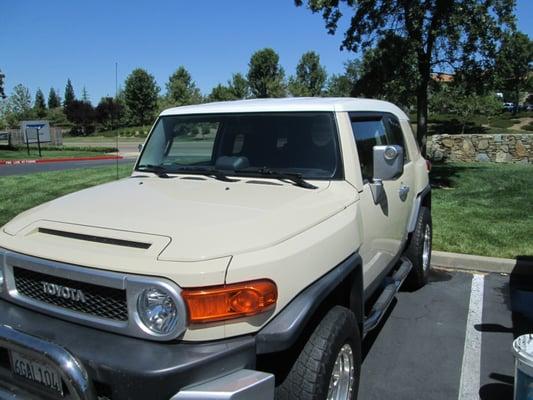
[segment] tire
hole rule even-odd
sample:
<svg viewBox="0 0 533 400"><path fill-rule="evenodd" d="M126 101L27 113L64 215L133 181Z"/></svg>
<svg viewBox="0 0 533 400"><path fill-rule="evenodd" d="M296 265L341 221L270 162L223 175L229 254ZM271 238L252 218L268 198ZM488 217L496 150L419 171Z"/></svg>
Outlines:
<svg viewBox="0 0 533 400"><path fill-rule="evenodd" d="M413 267L405 282L405 287L410 290L416 290L422 287L427 283L431 267L432 224L431 215L430 210L426 207L421 207L419 213L414 232L412 234L410 242L404 254L411 262ZM424 246L426 240L429 251L425 257Z"/></svg>
<svg viewBox="0 0 533 400"><path fill-rule="evenodd" d="M351 359L353 370L350 378L352 391L341 399L346 400L355 400L357 396L361 366L361 339L357 322L353 312L346 308L339 306L335 306L324 317L311 335L282 384L276 388L276 400L326 400L334 367L342 348L345 361Z"/></svg>

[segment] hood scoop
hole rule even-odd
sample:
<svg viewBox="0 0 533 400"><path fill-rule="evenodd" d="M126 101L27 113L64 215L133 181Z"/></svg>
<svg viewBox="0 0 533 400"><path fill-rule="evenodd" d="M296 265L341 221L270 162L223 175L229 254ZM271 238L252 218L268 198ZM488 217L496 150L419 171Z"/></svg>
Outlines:
<svg viewBox="0 0 533 400"><path fill-rule="evenodd" d="M92 235L76 233L70 232L47 228L39 227L37 232L44 234L62 237L79 240L100 243L118 246L142 249L149 249L152 244L148 243L126 240Z"/></svg>

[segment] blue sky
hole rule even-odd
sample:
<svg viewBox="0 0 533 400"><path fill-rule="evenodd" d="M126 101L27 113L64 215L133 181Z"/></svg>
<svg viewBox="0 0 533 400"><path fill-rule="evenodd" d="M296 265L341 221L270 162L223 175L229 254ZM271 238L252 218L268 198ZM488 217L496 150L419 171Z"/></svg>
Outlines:
<svg viewBox="0 0 533 400"><path fill-rule="evenodd" d="M6 95L20 82L31 89L32 97L39 86L47 97L50 87L58 88L62 96L67 78L71 78L78 98L85 85L93 103L97 103L102 96L115 94L115 62L118 62L119 85L135 67L142 67L152 73L163 91L169 75L180 65L185 65L204 94L218 83L225 82L235 72L246 72L249 59L254 50L272 46L280 55L281 63L288 74L292 74L301 54L308 50L317 50L329 74L343 71L343 63L354 55L339 51L343 28L334 36L326 34L322 18L302 7L296 8L292 0L270 0L266 2L251 0L217 1L213 0L189 2L174 0L151 1L129 0L53 1L31 0L0 0L0 69L5 73ZM533 38L533 0L517 0L518 28Z"/></svg>

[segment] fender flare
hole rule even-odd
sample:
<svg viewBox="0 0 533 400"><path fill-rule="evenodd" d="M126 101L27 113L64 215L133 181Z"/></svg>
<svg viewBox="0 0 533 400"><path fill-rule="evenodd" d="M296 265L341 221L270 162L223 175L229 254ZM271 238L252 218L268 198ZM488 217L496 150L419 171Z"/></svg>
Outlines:
<svg viewBox="0 0 533 400"><path fill-rule="evenodd" d="M354 281L351 287L350 300L350 308L357 308L353 310L359 320L363 318L363 303L362 259L359 254L354 253L329 272L302 291L276 316L256 335L256 354L262 354L273 353L285 350L291 347L298 339L315 313L323 302L352 272L356 271Z"/></svg>
<svg viewBox="0 0 533 400"><path fill-rule="evenodd" d="M407 228L407 232L408 234L412 233L415 229L419 211L425 198L431 195L431 187L429 184L419 193L414 201L410 216L408 221Z"/></svg>

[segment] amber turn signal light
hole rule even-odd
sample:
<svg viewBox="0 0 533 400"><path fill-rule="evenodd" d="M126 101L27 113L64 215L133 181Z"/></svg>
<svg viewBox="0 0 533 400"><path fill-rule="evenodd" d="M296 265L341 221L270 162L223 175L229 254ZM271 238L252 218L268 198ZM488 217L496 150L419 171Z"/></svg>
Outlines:
<svg viewBox="0 0 533 400"><path fill-rule="evenodd" d="M226 285L187 289L183 290L182 295L188 309L190 323L205 323L225 320L254 315L264 312L277 301L277 288L274 282L269 279L258 280Z"/></svg>

